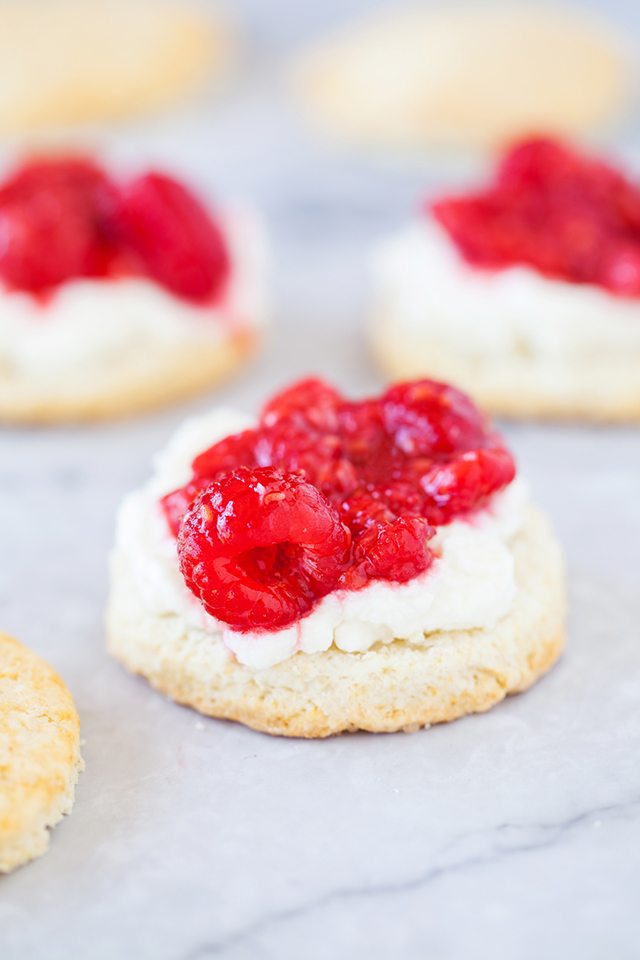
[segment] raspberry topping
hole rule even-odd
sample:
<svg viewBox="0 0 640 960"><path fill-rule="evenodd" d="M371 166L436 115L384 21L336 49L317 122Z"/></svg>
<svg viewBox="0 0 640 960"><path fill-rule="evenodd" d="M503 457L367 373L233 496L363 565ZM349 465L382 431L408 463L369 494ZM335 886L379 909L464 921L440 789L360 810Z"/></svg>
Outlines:
<svg viewBox="0 0 640 960"><path fill-rule="evenodd" d="M444 198L431 205L431 212L447 231L464 258L477 268L498 269L525 263L546 276L571 282L596 284L615 294L631 297L640 297L640 190L621 173L599 160L584 156L563 144L547 139L532 139L515 146L503 157L489 186L484 190L461 196Z"/></svg>
<svg viewBox="0 0 640 960"><path fill-rule="evenodd" d="M337 509L313 486L296 475L285 475L270 467L253 469L241 468L212 483L198 495L183 519L178 537L180 564L185 581L210 614L238 629L279 628L305 615L318 599L330 592L337 584L350 559L351 534L341 522Z"/></svg>
<svg viewBox="0 0 640 960"><path fill-rule="evenodd" d="M418 381L417 383L401 384L387 391L382 406L383 419L387 430L393 437L396 445L408 456L427 456L435 454L451 454L462 449L470 449L482 442L483 422L481 415L468 396L453 387L431 381Z"/></svg>
<svg viewBox="0 0 640 960"><path fill-rule="evenodd" d="M77 158L64 162L41 160L21 168L0 187L0 228L3 240L0 256L0 274L9 287L37 292L53 287L75 277L98 276L108 271L111 258L116 251L112 241L112 212L117 204L117 192L104 173L90 161Z"/></svg>
<svg viewBox="0 0 640 960"><path fill-rule="evenodd" d="M162 503L164 512L171 531L177 537L182 519L197 496L200 493L211 485L211 479L195 477L184 486L170 493L163 498Z"/></svg>
<svg viewBox="0 0 640 960"><path fill-rule="evenodd" d="M434 560L429 544L437 526L482 508L492 494L512 482L516 470L511 456L468 397L452 387L429 380L394 385L379 397L352 403L324 382L312 378L294 385L268 401L255 428L225 438L194 458L190 482L161 500L169 526L177 537L181 568L188 586L212 615L239 630L279 629L307 614L321 597L335 589L356 590L375 580L405 582L426 571Z"/></svg>
<svg viewBox="0 0 640 960"><path fill-rule="evenodd" d="M129 183L116 183L98 164L85 157L38 158L25 162L0 185L0 277L7 287L43 297L68 280L85 277L147 276L178 296L196 303L208 303L221 294L230 269L229 258L221 232L197 199L178 182L158 173L149 173Z"/></svg>
<svg viewBox="0 0 640 960"><path fill-rule="evenodd" d="M147 173L124 187L121 216L125 235L140 258L147 273L178 296L197 302L205 302L218 295L228 273L229 259L224 240L220 230L196 198L178 181L159 173Z"/></svg>
<svg viewBox="0 0 640 960"><path fill-rule="evenodd" d="M340 586L346 589L357 589L363 587L371 580L379 579L398 582L408 581L426 570L433 562L433 554L426 543L436 532L426 519L418 517L400 517L384 523L376 522L370 524L367 529L357 540L354 546L352 564L342 577Z"/></svg>

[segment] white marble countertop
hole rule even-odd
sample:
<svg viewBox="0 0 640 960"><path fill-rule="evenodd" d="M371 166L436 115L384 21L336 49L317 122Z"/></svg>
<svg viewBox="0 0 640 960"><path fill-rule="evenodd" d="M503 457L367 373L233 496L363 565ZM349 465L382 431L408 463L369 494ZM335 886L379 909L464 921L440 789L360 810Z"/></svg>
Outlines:
<svg viewBox="0 0 640 960"><path fill-rule="evenodd" d="M104 651L102 621L114 512L122 494L147 476L151 456L187 413L214 403L211 397L184 408L121 424L65 430L3 430L0 436L0 625L46 656L67 679L81 714L86 764L73 814L54 831L48 855L0 881L0 957L4 960L195 960L252 958L462 960L481 958L632 960L640 950L640 431L510 425L505 430L538 499L551 514L566 548L571 600L568 650L555 670L527 694L511 699L487 714L411 735L351 735L316 743L275 739L177 707L122 670ZM248 81L205 123L203 110L123 131L96 134L97 143L128 164L150 156L176 166L222 194L250 195L265 207L274 236L275 328L264 356L219 397L248 409L286 379L315 369L356 394L381 385L362 345L366 254L374 236L402 218L437 171L429 164L367 159L320 146L296 127L283 102L254 80L265 64L257 63ZM246 0L238 7L253 15L256 39L270 32L259 5Z"/></svg>

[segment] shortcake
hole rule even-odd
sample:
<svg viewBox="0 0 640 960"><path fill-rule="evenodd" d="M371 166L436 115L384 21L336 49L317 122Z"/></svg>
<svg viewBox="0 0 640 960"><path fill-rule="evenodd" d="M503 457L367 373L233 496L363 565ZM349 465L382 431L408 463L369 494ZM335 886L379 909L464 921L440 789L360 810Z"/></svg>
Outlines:
<svg viewBox="0 0 640 960"><path fill-rule="evenodd" d="M136 116L171 104L208 80L210 87L219 83L232 60L235 43L228 23L218 12L181 0L56 0L21 0L0 5L0 130L6 135L39 132L81 123L94 124Z"/></svg>
<svg viewBox="0 0 640 960"><path fill-rule="evenodd" d="M0 633L0 873L10 871L45 852L49 844L49 832L73 806L76 781L83 765L80 753L79 720L71 695L62 680L41 658L8 636Z"/></svg>
<svg viewBox="0 0 640 960"><path fill-rule="evenodd" d="M310 117L325 132L362 144L413 151L436 147L487 148L541 130L564 136L577 135L611 123L628 99L632 86L632 57L610 25L583 9L553 7L547 4L490 2L480 4L466 0L452 4L391 4L339 29L335 35L319 41L300 56L293 71L295 87Z"/></svg>
<svg viewBox="0 0 640 960"><path fill-rule="evenodd" d="M464 393L429 379L396 384L375 398L352 402L320 379L298 382L269 400L257 418L222 408L186 423L158 459L153 479L126 498L119 512L108 609L108 644L115 657L174 699L215 717L229 718L273 734L316 738L352 730L385 731L409 730L483 710L534 682L558 657L564 641L564 589L561 553L545 517L531 503L507 445Z"/></svg>
<svg viewBox="0 0 640 960"><path fill-rule="evenodd" d="M254 215L241 209L212 211L184 182L153 169L129 176L115 176L90 157L54 155L27 159L4 178L0 188L0 421L39 422L91 419L141 411L202 391L237 370L258 342L266 314L264 249L261 231Z"/></svg>
<svg viewBox="0 0 640 960"><path fill-rule="evenodd" d="M572 418L590 420L637 420L640 416L640 188L613 166L554 140L535 138L519 143L505 153L487 187L431 199L415 220L381 245L374 259L370 336L380 364L391 377L435 376L457 383L492 413L517 417Z"/></svg>

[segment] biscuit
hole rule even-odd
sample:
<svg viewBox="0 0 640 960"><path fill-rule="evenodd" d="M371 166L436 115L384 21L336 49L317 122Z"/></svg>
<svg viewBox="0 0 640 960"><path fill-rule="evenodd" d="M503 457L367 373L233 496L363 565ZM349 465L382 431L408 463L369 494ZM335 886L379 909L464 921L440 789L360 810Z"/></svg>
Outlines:
<svg viewBox="0 0 640 960"><path fill-rule="evenodd" d="M617 38L610 35L606 27L579 11L519 6L462 4L431 9L412 7L380 14L353 26L304 55L294 72L294 81L310 116L328 132L367 143L409 148L424 146L493 146L533 132L574 136L607 123L619 110L631 85L627 59Z"/></svg>
<svg viewBox="0 0 640 960"><path fill-rule="evenodd" d="M112 586L107 620L110 651L132 672L144 675L159 691L210 716L239 721L257 730L285 736L316 738L353 730L392 732L453 720L464 715L489 709L508 695L526 689L556 661L564 644L565 591L561 553L546 519L531 507L523 527L513 542L517 588L513 609L494 627L433 633L419 643L402 640L376 645L364 653L347 653L335 647L317 654L297 653L291 658L266 669L254 670L231 659L221 641L202 630L193 630L177 614L151 615L135 588L128 556L120 550L113 555Z"/></svg>
<svg viewBox="0 0 640 960"><path fill-rule="evenodd" d="M0 130L11 133L79 123L93 123L132 116L164 106L194 88L209 74L220 74L229 56L230 40L228 29L214 17L205 17L194 7L176 2L157 3L146 0L98 0L90 3L79 0L23 0L0 7Z"/></svg>
<svg viewBox="0 0 640 960"><path fill-rule="evenodd" d="M380 369L392 379L410 379L420 376L427 376L453 383L470 394L478 405L493 415L516 419L571 420L599 423L632 422L640 420L640 357L626 351L615 358L610 351L585 357L576 344L576 356L566 355L551 362L547 356L517 349L517 343L504 343L503 349L481 353L466 352L462 343L457 349L451 345L451 338L439 339L433 333L398 331L393 316L380 315L370 333L370 346Z"/></svg>
<svg viewBox="0 0 640 960"><path fill-rule="evenodd" d="M79 370L62 382L58 379L45 380L37 377L14 376L0 368L0 423L51 424L67 422L94 421L141 413L167 405L199 394L231 377L254 350L257 334L245 332L231 335L215 343L189 340L183 344L151 343L137 351L130 351L113 364L107 365L99 372L92 370L89 377Z"/></svg>
<svg viewBox="0 0 640 960"><path fill-rule="evenodd" d="M0 872L8 872L45 852L49 843L49 829L72 809L75 787L82 764L79 741L79 720L70 693L60 678L43 660L11 638L0 634Z"/></svg>

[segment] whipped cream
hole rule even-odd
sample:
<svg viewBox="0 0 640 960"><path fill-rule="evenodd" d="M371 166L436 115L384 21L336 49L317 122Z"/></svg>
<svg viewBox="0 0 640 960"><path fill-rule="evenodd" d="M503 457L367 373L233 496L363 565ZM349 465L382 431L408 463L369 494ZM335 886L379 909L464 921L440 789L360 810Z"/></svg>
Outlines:
<svg viewBox="0 0 640 960"><path fill-rule="evenodd" d="M175 296L154 281L146 278L76 279L63 283L43 304L28 293L0 288L0 375L57 380L66 374L87 376L93 370L108 368L133 351L143 351L149 347L180 345L191 342L215 345L237 332L263 326L266 317L265 264L264 242L260 228L247 213L235 212L221 222L231 252L231 275L224 298L210 306L199 306Z"/></svg>
<svg viewBox="0 0 640 960"><path fill-rule="evenodd" d="M180 573L175 543L158 502L161 496L190 480L192 458L218 440L255 425L255 420L234 411L220 409L186 423L156 460L156 474L143 488L129 495L121 506L117 520L116 553L126 558L134 590L153 616L178 616L188 630L206 631L242 663L254 669L267 668L301 651L308 654L327 650L333 645L346 652L364 652L376 644L387 644L401 638L415 644L428 644L432 633L457 629L490 628L509 612L515 596L514 562L509 543L522 524L528 492L520 479L491 498L487 508L464 520L458 520L439 528L430 544L437 556L428 571L404 584L375 581L358 591L335 591L319 601L310 614L289 627L274 632L240 633L211 617L187 587Z"/></svg>
<svg viewBox="0 0 640 960"><path fill-rule="evenodd" d="M475 268L465 261L442 226L426 214L382 245L375 258L373 267L380 318L391 317L398 335L437 337L438 342L464 356L498 355L508 349L553 361L596 356L602 360L610 353L617 358L627 350L637 352L640 348L640 300L624 299L594 285L576 284L545 277L532 268L520 265L494 271Z"/></svg>

